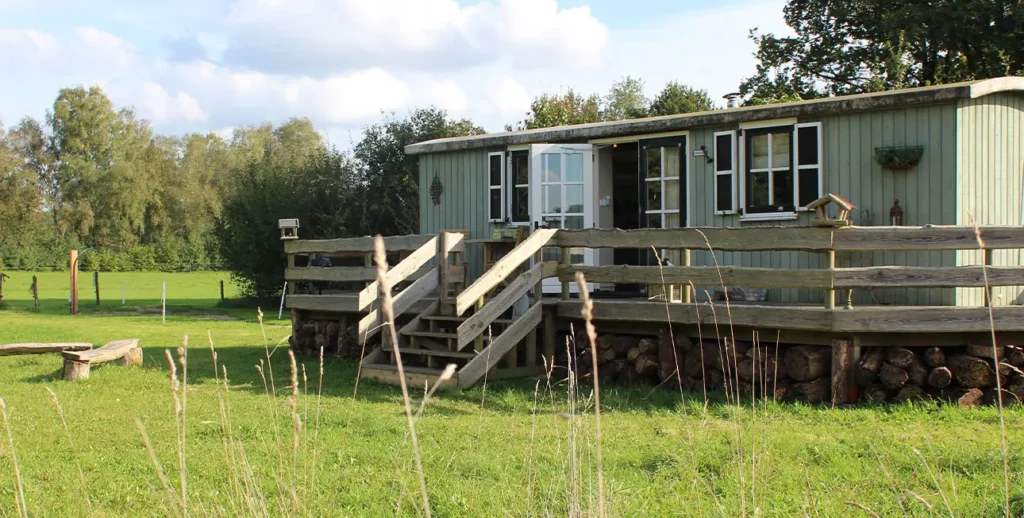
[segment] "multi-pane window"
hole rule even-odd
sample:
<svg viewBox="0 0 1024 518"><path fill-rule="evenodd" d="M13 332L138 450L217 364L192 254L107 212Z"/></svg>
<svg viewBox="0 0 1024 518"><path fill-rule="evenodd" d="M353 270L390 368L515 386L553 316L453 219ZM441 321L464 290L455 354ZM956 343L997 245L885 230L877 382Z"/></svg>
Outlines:
<svg viewBox="0 0 1024 518"><path fill-rule="evenodd" d="M488 189L489 211L489 221L494 222L501 222L505 220L504 199L504 153L500 152L496 152L488 154L489 191Z"/></svg>
<svg viewBox="0 0 1024 518"><path fill-rule="evenodd" d="M541 172L541 193L542 199L541 224L547 228L560 229L584 229L584 193L585 189L584 176L584 157L583 153L561 152L540 154ZM542 252L543 260L559 260L561 256L559 248L547 248ZM581 264L584 259L584 248L571 248L571 264Z"/></svg>
<svg viewBox="0 0 1024 518"><path fill-rule="evenodd" d="M646 174L645 178L646 206L645 215L647 228L675 228L681 226L680 212L681 206L681 191L680 184L684 171L685 163L682 159L682 144L668 146L643 148L643 155L642 159L646 160Z"/></svg>
<svg viewBox="0 0 1024 518"><path fill-rule="evenodd" d="M714 133L714 158L713 156L715 175L715 211L719 214L731 214L736 212L735 179L736 165L735 152L736 135L734 131Z"/></svg>
<svg viewBox="0 0 1024 518"><path fill-rule="evenodd" d="M747 169L747 212L756 213L794 211L794 188L792 162L792 128L777 128L768 130L755 130L747 133L748 160Z"/></svg>
<svg viewBox="0 0 1024 518"><path fill-rule="evenodd" d="M746 149L745 209L747 214L787 212L791 213L821 196L821 123L808 123L790 126L751 130L745 131Z"/></svg>
<svg viewBox="0 0 1024 518"><path fill-rule="evenodd" d="M509 159L509 172L510 198L509 202L511 221L515 223L529 223L529 151L511 151Z"/></svg>

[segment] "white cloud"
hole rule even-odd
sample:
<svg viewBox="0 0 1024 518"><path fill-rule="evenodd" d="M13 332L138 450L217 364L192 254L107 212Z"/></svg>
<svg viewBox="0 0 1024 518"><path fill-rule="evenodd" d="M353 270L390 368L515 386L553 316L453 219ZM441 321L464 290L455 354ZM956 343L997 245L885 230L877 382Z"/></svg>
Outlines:
<svg viewBox="0 0 1024 518"><path fill-rule="evenodd" d="M450 70L491 63L497 60L517 62L526 66L552 65L576 67L594 66L600 62L608 42L608 28L593 16L588 7L559 8L556 0L500 0L496 3L487 1L464 7L454 0L379 0L372 2L357 0L239 0L231 6L228 22L233 34L224 55L227 63L268 71L320 75L342 68L362 68L373 66L436 70Z"/></svg>
<svg viewBox="0 0 1024 518"><path fill-rule="evenodd" d="M198 122L205 121L207 117L195 98L184 92L179 92L172 96L160 84L149 82L143 86L142 101L142 115L149 118L155 123L159 123L180 120L192 122Z"/></svg>
<svg viewBox="0 0 1024 518"><path fill-rule="evenodd" d="M43 72L65 74L87 71L107 70L128 66L135 62L136 56L133 46L119 37L92 27L80 27L73 30L73 37L66 39L60 39L50 34L34 29L0 29L0 73L21 74L27 69L35 73Z"/></svg>

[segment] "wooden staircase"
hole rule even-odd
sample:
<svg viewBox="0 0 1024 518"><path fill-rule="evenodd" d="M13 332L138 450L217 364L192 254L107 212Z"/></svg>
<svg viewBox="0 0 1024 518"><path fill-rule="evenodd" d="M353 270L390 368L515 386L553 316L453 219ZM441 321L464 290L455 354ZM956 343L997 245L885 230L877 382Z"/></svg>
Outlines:
<svg viewBox="0 0 1024 518"><path fill-rule="evenodd" d="M446 271L458 264L463 248L449 246L448 241L453 234L442 234L441 250L453 250L440 254L437 298L428 308L399 330L397 351L385 332L381 345L365 357L360 368L361 376L391 383L399 383L396 352L401 355L407 383L421 385L425 382L435 384L448 364L455 364L456 372L453 377L442 382L442 386L471 387L486 375L491 379L535 375L544 372L537 355L538 327L542 321L541 283L544 277L554 275L556 264L537 261L528 271L521 272L523 266L555 235L553 230L542 229L536 231L465 290L456 282L452 287L445 279ZM525 298L528 309L520 315L513 315L515 304Z"/></svg>

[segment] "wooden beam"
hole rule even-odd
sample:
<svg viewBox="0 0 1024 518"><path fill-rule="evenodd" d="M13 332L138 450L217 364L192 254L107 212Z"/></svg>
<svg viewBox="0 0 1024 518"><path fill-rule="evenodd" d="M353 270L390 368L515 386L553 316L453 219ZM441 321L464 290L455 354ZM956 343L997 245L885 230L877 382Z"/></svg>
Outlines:
<svg viewBox="0 0 1024 518"><path fill-rule="evenodd" d="M110 342L99 348L82 351L66 351L62 353L66 360L70 360L95 364L103 363L119 359L127 354L132 349L138 347L139 339L128 339Z"/></svg>
<svg viewBox="0 0 1024 518"><path fill-rule="evenodd" d="M307 254L320 253L324 254L341 253L372 253L374 249L374 236L333 239L321 240L299 240L285 241L284 246L286 254ZM404 251L414 251L436 237L432 235L407 235L383 237L385 249L389 252Z"/></svg>
<svg viewBox="0 0 1024 518"><path fill-rule="evenodd" d="M831 276L828 270L810 270L761 268L729 266L716 267L656 266L559 266L558 271L558 278L565 283L574 280L576 271L584 273L588 282L627 284L633 283L659 285L686 285L691 282L696 286L718 286L723 284L727 286L742 286L772 288L794 288L823 289L831 287Z"/></svg>
<svg viewBox="0 0 1024 518"><path fill-rule="evenodd" d="M868 287L872 288L893 287L918 287L923 288L936 287L985 287L985 274L983 266L934 267L879 266L881 267L843 268L834 270L833 274L835 287L842 288ZM988 281L990 286L1024 286L1024 266L988 266Z"/></svg>
<svg viewBox="0 0 1024 518"><path fill-rule="evenodd" d="M764 305L733 304L730 309L724 304L714 304L714 312L708 303L697 303L691 304L639 301L605 300L594 300L595 321L618 321L666 323L670 321L675 324L714 324L716 315L719 326L728 328L730 321L736 326L744 325L761 327L769 326L775 329L797 329L827 331L831 330L832 312L819 307L808 306L792 307ZM557 308L557 315L562 318L580 319L580 302L575 301L559 301Z"/></svg>
<svg viewBox="0 0 1024 518"><path fill-rule="evenodd" d="M435 256L437 252L437 236L430 239L386 272L385 277L390 287L407 279ZM365 287L359 294L360 309L368 307L379 297L379 282L375 280ZM432 268L427 272L432 272L436 277L439 273Z"/></svg>
<svg viewBox="0 0 1024 518"><path fill-rule="evenodd" d="M474 305L478 299L484 296L519 267L535 253L547 244L559 231L555 229L535 229L528 238L503 257L489 270L482 275L458 296L456 302L456 314L461 315Z"/></svg>
<svg viewBox="0 0 1024 518"><path fill-rule="evenodd" d="M530 290L542 278L544 263L537 263L527 272L518 276L514 281L488 302L479 310L460 325L457 330L458 335L457 350L461 350L479 336L486 331L488 326Z"/></svg>
<svg viewBox="0 0 1024 518"><path fill-rule="evenodd" d="M492 367L498 362L530 332L540 324L542 315L542 303L538 301L521 317L490 343L477 357L470 361L458 371L459 387L471 387L477 381Z"/></svg>
<svg viewBox="0 0 1024 518"><path fill-rule="evenodd" d="M865 307L852 310L834 311L834 331L842 333L877 333L888 332L911 333L940 332L978 332L990 330L989 308L977 307ZM1016 306L992 308L996 331L1024 331L1024 307Z"/></svg>
<svg viewBox="0 0 1024 518"><path fill-rule="evenodd" d="M299 294L286 297L286 308L299 310L316 311L331 313L363 313L367 311L376 309L377 303L363 310L358 309L358 298L355 294L341 295L312 295ZM429 301L419 301L408 310L417 314L429 305Z"/></svg>
<svg viewBox="0 0 1024 518"><path fill-rule="evenodd" d="M852 340L842 339L833 339L832 345L831 380L832 396L831 400L833 405L842 405L850 402L849 393L849 374L851 362L852 344Z"/></svg>
<svg viewBox="0 0 1024 518"><path fill-rule="evenodd" d="M52 353L70 351L83 351L93 349L93 343L13 343L11 344L0 344L0 356L4 356L36 354Z"/></svg>
<svg viewBox="0 0 1024 518"><path fill-rule="evenodd" d="M835 229L834 248L839 251L877 251L981 249L975 227L967 226L895 227L850 227ZM1001 249L1024 248L1024 226L986 226L979 229L985 248Z"/></svg>
<svg viewBox="0 0 1024 518"><path fill-rule="evenodd" d="M559 230L554 244L561 247L618 248L630 248L647 249L652 248L706 250L710 247L715 250L741 251L796 250L821 252L827 250L831 244L831 229L803 227L741 228L709 228L650 229L630 230L606 229Z"/></svg>
<svg viewBox="0 0 1024 518"><path fill-rule="evenodd" d="M377 276L376 267L368 267L309 267L287 268L285 272L285 279L289 281L313 281L336 282L363 282L376 280ZM420 267L403 280L416 280L434 269L430 267Z"/></svg>
<svg viewBox="0 0 1024 518"><path fill-rule="evenodd" d="M433 271L422 277L392 298L393 309L395 316L400 315L409 310L413 304L423 298L437 288L438 278L437 272ZM360 320L357 330L357 335L362 340L368 339L380 331L381 325L384 321L384 312L382 308L378 308Z"/></svg>

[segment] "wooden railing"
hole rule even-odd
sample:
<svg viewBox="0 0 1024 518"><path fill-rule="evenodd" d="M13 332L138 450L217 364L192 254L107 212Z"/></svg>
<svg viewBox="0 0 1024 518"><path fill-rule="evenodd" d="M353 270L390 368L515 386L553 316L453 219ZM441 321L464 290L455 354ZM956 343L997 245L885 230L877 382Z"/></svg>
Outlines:
<svg viewBox="0 0 1024 518"><path fill-rule="evenodd" d="M826 291L825 307L835 307L828 297L835 288L898 287L980 287L989 286L1024 285L1024 266L888 266L840 268L835 265L835 252L989 250L1024 248L1024 227L934 227L844 227L833 229L809 227L755 228L722 228L620 231L602 230L560 231L553 242L565 250L571 247L607 248L659 248L716 251L800 251L821 253L825 258L825 269L793 269L722 266L672 266L660 267L628 266L584 267L561 265L557 274L562 282L571 282L576 271L582 271L589 281L612 283L651 283L740 286L752 287L821 289Z"/></svg>
<svg viewBox="0 0 1024 518"><path fill-rule="evenodd" d="M377 269L373 264L374 238L361 237L345 239L285 241L285 251L288 256L288 267L285 272L285 278L289 283L289 294L286 300L290 309L299 309L367 313L359 322L359 335L369 337L377 333L383 318L380 308L380 289L377 280ZM427 266L428 262L440 255L446 257L450 252L464 252L464 234L445 232L439 236L425 235L383 237L386 252L405 255L396 265L388 269L386 276L392 287L404 282L415 281L393 296L395 314L401 314L410 309L415 303L449 283L464 283L465 271L462 265ZM366 286L356 293L321 295L295 294L294 286L297 281L342 282L365 282ZM332 257L362 257L364 266L295 267L295 256L314 254Z"/></svg>

